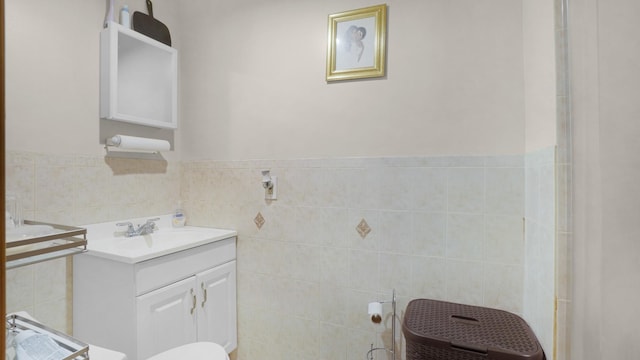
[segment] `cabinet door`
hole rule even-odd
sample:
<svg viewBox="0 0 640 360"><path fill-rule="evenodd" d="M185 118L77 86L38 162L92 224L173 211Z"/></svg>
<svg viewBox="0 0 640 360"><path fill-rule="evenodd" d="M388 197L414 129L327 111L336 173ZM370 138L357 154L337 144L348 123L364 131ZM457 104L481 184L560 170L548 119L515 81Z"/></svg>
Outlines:
<svg viewBox="0 0 640 360"><path fill-rule="evenodd" d="M236 287L236 261L232 261L196 275L197 286L200 294L198 297L198 320L197 327L198 341L211 341L223 346L228 353L234 350L237 346Z"/></svg>
<svg viewBox="0 0 640 360"><path fill-rule="evenodd" d="M145 359L155 354L183 344L194 342L196 338L195 328L196 324L196 300L195 276L190 278L180 281L140 296L136 297L137 313L137 359Z"/></svg>

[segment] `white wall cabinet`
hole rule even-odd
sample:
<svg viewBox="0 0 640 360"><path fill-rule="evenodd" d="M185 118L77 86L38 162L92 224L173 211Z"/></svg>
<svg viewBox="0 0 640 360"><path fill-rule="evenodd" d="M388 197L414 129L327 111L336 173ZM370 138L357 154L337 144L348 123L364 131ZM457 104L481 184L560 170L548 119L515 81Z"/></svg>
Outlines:
<svg viewBox="0 0 640 360"><path fill-rule="evenodd" d="M94 256L90 252L74 258L74 336L86 342L123 352L132 360L143 360L155 354L174 347L196 341L211 341L222 345L228 353L237 348L236 267L235 237L233 237L138 263L131 264Z"/></svg>
<svg viewBox="0 0 640 360"><path fill-rule="evenodd" d="M111 21L100 35L100 118L150 126L158 128L176 129L178 125L177 99L178 51L173 48Z"/></svg>

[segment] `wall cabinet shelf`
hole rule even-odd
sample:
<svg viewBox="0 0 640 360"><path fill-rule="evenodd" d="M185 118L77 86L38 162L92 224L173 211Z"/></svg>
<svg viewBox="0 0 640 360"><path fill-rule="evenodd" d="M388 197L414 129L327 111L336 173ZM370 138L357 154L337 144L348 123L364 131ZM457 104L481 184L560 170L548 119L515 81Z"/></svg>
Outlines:
<svg viewBox="0 0 640 360"><path fill-rule="evenodd" d="M160 128L176 129L178 125L177 106L177 50L151 38L113 22L100 33L100 118Z"/></svg>

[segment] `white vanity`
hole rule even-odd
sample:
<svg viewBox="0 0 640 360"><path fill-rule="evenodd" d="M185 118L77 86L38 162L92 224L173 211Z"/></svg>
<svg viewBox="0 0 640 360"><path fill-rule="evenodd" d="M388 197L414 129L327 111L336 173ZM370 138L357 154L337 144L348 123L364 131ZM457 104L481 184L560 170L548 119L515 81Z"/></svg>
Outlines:
<svg viewBox="0 0 640 360"><path fill-rule="evenodd" d="M132 360L142 360L162 351L196 341L210 341L221 344L228 353L237 348L236 283L236 231L195 227L171 228L170 216L164 216L155 222L159 228L150 234L124 237L124 228L115 226L117 222L87 225L88 252L74 258L73 325L74 336L90 343L123 352ZM147 219L134 219L130 221L135 224L143 224Z"/></svg>

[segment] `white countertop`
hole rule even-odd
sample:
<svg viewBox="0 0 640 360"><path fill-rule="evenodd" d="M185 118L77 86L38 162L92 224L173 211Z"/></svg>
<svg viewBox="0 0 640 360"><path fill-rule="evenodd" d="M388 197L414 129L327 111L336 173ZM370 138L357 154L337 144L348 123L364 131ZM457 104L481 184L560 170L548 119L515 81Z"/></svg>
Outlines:
<svg viewBox="0 0 640 360"><path fill-rule="evenodd" d="M152 234L129 237L124 236L126 226L116 226L117 223L126 222L132 222L136 228L139 224L144 224L148 218L143 218L85 225L80 226L87 229L88 251L80 256L95 256L132 264L192 248L236 236L237 232L233 230L191 226L175 227L171 225L171 215L159 216L160 220L156 221L157 229Z"/></svg>

